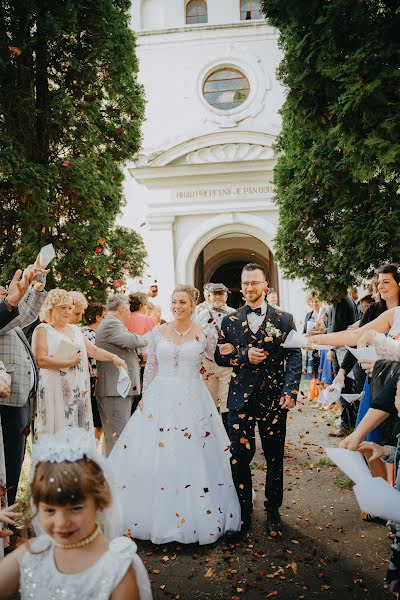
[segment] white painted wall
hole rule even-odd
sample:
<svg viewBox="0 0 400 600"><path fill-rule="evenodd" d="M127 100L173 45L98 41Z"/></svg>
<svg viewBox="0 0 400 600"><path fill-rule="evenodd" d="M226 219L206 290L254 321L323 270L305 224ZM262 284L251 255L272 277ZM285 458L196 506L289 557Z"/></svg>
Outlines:
<svg viewBox="0 0 400 600"><path fill-rule="evenodd" d="M277 44L277 32L263 21L240 21L239 0L208 0L208 24L185 26L185 0L132 0L132 27L137 33L140 80L144 85L147 101L145 122L143 126L143 146L140 164L144 164L177 145L207 135L230 134L233 141L239 136L276 135L280 128L279 109L284 99L284 90L274 76L282 55ZM189 246L189 238L193 247L198 248L201 241L193 242L194 232L203 230L218 217L221 225L214 230L228 233L233 221L238 221L241 233L249 233L253 222L255 234L273 250L273 241L278 221L278 212L271 204L271 197L247 198L224 202L210 201L177 203L170 189L148 189L127 174L125 185L126 204L120 221L142 234L149 253L147 274L142 287L148 287L151 279L156 279L160 287L160 294L157 300L166 315L171 291L175 283L188 275L190 268L182 264L183 249ZM219 65L231 65L243 70L250 82L251 92L249 99L240 109L219 114L205 102L201 92L204 79L210 71ZM303 319L306 308L301 282L288 282L280 277L280 299L282 307L293 312L298 320ZM245 185L258 181L267 181L267 173L250 171L242 176ZM201 185L218 185L212 164L208 166L209 175L205 174ZM239 177L235 163L230 164L232 177ZM179 189L179 176L174 179L175 189ZM177 162L186 165L184 155ZM224 175L224 182L229 182L229 176ZM190 265L193 257L187 257ZM185 189L190 187L186 180Z"/></svg>

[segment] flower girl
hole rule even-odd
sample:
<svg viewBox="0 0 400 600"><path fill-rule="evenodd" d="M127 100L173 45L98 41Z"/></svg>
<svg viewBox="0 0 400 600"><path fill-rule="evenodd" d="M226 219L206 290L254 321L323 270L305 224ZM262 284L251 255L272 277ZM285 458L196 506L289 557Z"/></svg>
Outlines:
<svg viewBox="0 0 400 600"><path fill-rule="evenodd" d="M152 596L147 572L136 552L136 544L126 537L115 538L115 533L120 531L118 512L112 498L104 460L97 452L93 435L83 429L71 428L54 434L44 434L34 446L32 451L31 500L34 517L34 526L39 536L21 546L0 562L0 598L9 598L19 590L21 600L55 600L59 598L78 598L86 600L151 600Z"/></svg>

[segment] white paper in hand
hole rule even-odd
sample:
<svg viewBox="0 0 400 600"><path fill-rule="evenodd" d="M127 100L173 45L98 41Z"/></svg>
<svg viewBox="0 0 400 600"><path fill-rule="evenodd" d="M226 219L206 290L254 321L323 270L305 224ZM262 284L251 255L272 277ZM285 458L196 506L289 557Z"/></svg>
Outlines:
<svg viewBox="0 0 400 600"><path fill-rule="evenodd" d="M390 484L382 478L378 477L372 478L363 481L352 487L361 511L365 512L384 519L388 519L396 521L400 521L400 492L390 486Z"/></svg>
<svg viewBox="0 0 400 600"><path fill-rule="evenodd" d="M53 359L54 358L61 361L67 361L75 358L79 350L77 346L71 342L66 340L61 340L58 345L53 355Z"/></svg>
<svg viewBox="0 0 400 600"><path fill-rule="evenodd" d="M359 483L373 478L365 461L362 454L357 451L353 451L342 448L325 448L325 451L330 459L355 483Z"/></svg>
<svg viewBox="0 0 400 600"><path fill-rule="evenodd" d="M362 348L353 348L346 346L347 350L349 350L355 357L360 363L364 360L371 361L377 361L379 357L378 356L376 350L374 346L369 346Z"/></svg>
<svg viewBox="0 0 400 600"><path fill-rule="evenodd" d="M312 348L320 350L328 350L332 349L332 346L324 345L317 345L312 342L312 337L307 337L301 334L294 330L291 330L287 336L283 344L284 348Z"/></svg>
<svg viewBox="0 0 400 600"><path fill-rule="evenodd" d="M283 344L283 348L304 348L311 345L311 344L308 338L294 330L291 330L288 334Z"/></svg>
<svg viewBox="0 0 400 600"><path fill-rule="evenodd" d="M49 244L45 246L40 250L39 257L40 267L42 268L46 268L53 259L55 256L55 252L54 248L52 244Z"/></svg>
<svg viewBox="0 0 400 600"><path fill-rule="evenodd" d="M331 404L335 402L340 398L341 394L342 386L337 383L329 386L321 391L318 400L325 404Z"/></svg>
<svg viewBox="0 0 400 600"><path fill-rule="evenodd" d="M128 395L131 387L131 380L126 370L122 367L120 367L119 370L119 376L117 386L118 394L124 398Z"/></svg>
<svg viewBox="0 0 400 600"><path fill-rule="evenodd" d="M347 403L351 403L355 401L360 399L361 401L362 393L360 394L341 394L341 398L343 398Z"/></svg>

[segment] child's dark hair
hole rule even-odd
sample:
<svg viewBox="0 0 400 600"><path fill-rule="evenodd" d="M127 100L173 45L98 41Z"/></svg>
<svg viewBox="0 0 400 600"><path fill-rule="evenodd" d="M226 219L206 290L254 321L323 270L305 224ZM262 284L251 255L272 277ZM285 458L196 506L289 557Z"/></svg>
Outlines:
<svg viewBox="0 0 400 600"><path fill-rule="evenodd" d="M103 471L97 463L85 457L74 462L64 461L60 463L52 462L41 462L36 465L34 477L31 486L32 500L36 507L42 502L49 505L62 506L70 504L77 504L89 497L93 498L98 510L102 510L110 506L112 500L110 487L104 476Z"/></svg>

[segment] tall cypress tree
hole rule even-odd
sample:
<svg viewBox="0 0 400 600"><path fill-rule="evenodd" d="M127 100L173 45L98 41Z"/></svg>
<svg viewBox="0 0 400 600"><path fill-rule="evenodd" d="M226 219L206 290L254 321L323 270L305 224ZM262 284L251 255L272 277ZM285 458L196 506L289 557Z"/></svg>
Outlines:
<svg viewBox="0 0 400 600"><path fill-rule="evenodd" d="M142 272L145 251L141 237L134 231L113 225L123 203L123 163L135 155L140 145L140 130L144 109L143 91L137 80L138 67L134 35L129 26L130 0L0 0L0 194L2 221L0 236L0 262L2 280L8 278L14 269L32 259L41 246L51 242L56 247L57 257L52 268L53 283L85 291L91 300L103 300L108 287L120 287L125 274L135 276Z"/></svg>
<svg viewBox="0 0 400 600"><path fill-rule="evenodd" d="M356 283L369 274L374 267L385 261L400 260L400 206L399 187L400 165L400 94L399 77L400 51L400 9L396 0L308 0L305 4L294 0L263 0L264 14L280 33L280 45L284 54L278 75L287 90L287 97L282 109L283 127L277 145L280 154L275 172L276 195L280 213L280 224L277 236L277 258L288 277L300 277L330 300L335 300L344 294L348 285Z"/></svg>

